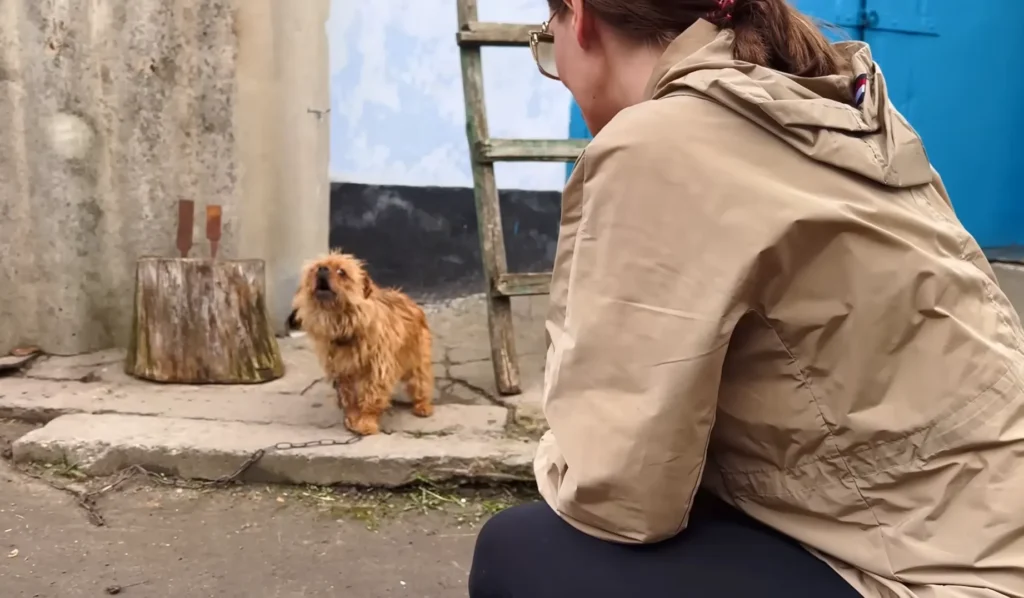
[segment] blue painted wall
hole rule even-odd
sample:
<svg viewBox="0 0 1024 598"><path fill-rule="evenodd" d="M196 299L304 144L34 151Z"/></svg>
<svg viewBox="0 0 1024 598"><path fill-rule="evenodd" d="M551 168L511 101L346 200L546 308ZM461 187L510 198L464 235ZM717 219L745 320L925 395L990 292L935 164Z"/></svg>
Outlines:
<svg viewBox="0 0 1024 598"><path fill-rule="evenodd" d="M1014 150L1024 132L1024 111L1019 110L1020 98L1024 96L1024 81L1015 65L1016 58L1024 53L1024 0L996 0L967 3L939 0L798 0L794 3L802 10L826 22L841 26L846 36L868 42L887 79L892 102L923 137L930 158L944 179L960 219L984 248L1024 245L1024 201L1018 197L1023 156ZM570 138L590 138L577 107L573 102L570 115Z"/></svg>

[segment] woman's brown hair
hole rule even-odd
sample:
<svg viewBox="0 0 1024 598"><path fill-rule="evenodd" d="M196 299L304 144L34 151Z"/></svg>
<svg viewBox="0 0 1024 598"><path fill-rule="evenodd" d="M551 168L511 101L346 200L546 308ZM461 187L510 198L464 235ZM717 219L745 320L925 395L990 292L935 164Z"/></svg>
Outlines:
<svg viewBox="0 0 1024 598"><path fill-rule="evenodd" d="M815 77L836 74L840 63L839 55L811 19L791 6L786 0L582 0L586 8L605 22L635 39L662 44L669 43L699 19L703 18L722 28L735 31L734 54L737 59L798 76ZM566 8L565 0L548 0L553 12Z"/></svg>

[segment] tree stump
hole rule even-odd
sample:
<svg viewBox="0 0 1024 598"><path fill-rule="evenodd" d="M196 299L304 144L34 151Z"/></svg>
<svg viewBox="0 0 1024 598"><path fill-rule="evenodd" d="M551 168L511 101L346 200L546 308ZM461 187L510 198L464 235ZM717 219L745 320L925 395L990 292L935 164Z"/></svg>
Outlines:
<svg viewBox="0 0 1024 598"><path fill-rule="evenodd" d="M279 378L284 374L283 360L270 322L266 304L264 265L263 260L223 260L176 258L142 258L137 263L133 324L125 368L129 375L156 382L191 384L244 384L265 382Z"/></svg>

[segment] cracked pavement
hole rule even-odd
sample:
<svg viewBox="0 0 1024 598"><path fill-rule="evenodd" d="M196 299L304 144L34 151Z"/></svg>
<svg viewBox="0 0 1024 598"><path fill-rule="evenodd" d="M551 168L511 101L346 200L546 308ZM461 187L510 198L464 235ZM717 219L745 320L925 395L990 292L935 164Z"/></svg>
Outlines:
<svg viewBox="0 0 1024 598"><path fill-rule="evenodd" d="M8 463L0 459L0 583L5 597L66 598L105 596L113 586L122 588L120 595L141 598L165 598L169 596L282 597L324 598L339 596L370 598L409 596L452 598L464 596L476 532L489 514L521 498L504 493L480 494L436 488L433 496L412 490L402 493L248 485L214 492L175 488L135 481L99 499L107 526L93 527L71 497L39 480L27 478ZM0 442L32 430L32 426L0 422Z"/></svg>

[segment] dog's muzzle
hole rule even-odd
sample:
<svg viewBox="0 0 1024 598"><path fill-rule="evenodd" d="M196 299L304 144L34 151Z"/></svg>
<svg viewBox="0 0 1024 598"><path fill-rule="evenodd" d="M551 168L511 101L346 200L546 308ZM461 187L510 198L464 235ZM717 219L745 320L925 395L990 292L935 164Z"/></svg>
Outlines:
<svg viewBox="0 0 1024 598"><path fill-rule="evenodd" d="M326 267L322 266L317 269L316 275L315 290L318 296L324 296L328 294L333 297L334 293L330 283L330 270Z"/></svg>

